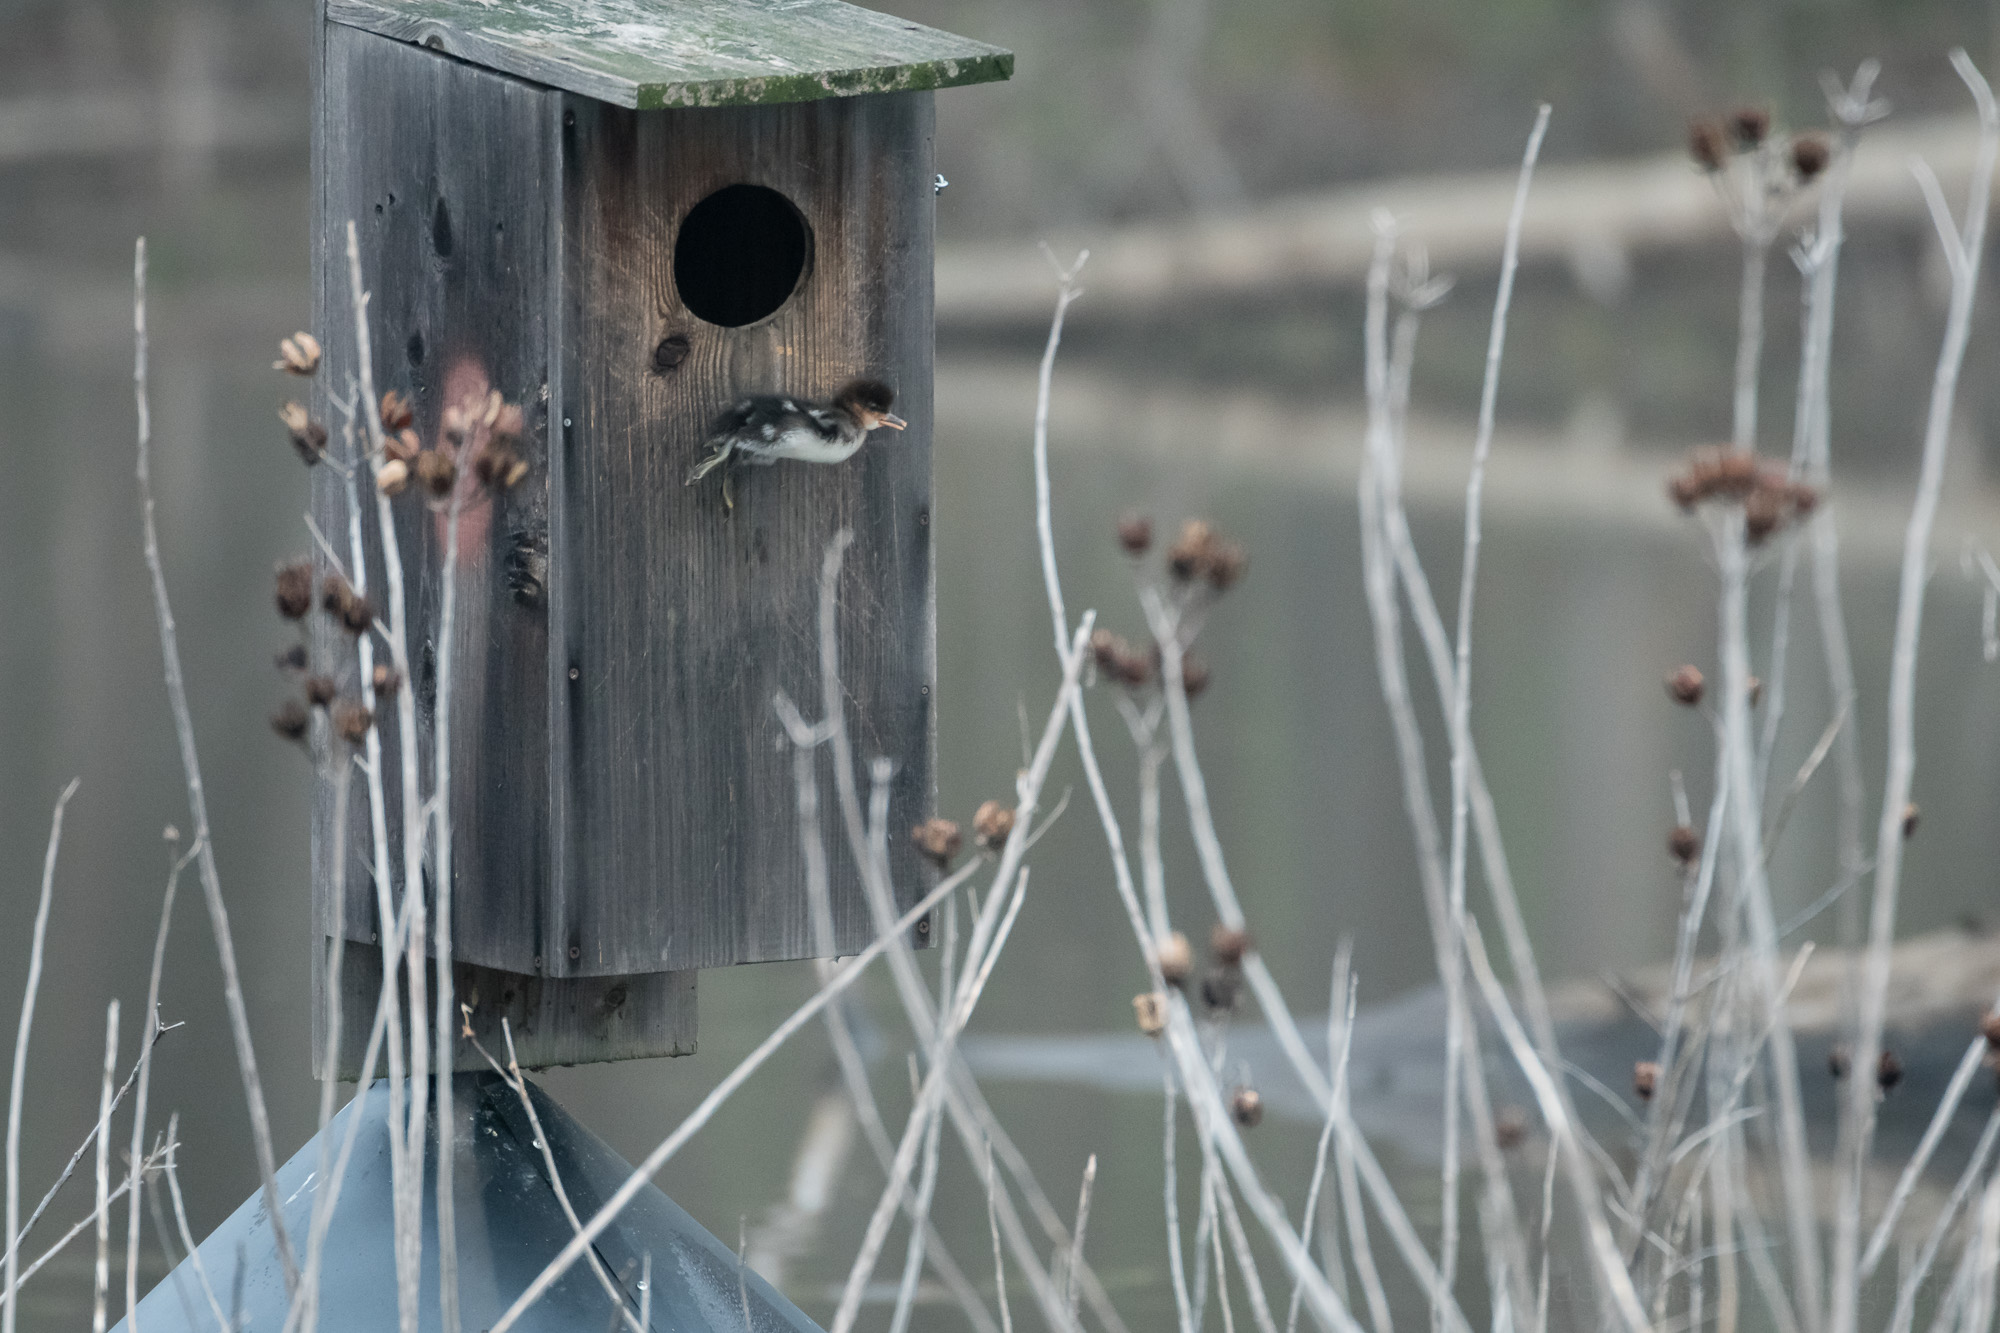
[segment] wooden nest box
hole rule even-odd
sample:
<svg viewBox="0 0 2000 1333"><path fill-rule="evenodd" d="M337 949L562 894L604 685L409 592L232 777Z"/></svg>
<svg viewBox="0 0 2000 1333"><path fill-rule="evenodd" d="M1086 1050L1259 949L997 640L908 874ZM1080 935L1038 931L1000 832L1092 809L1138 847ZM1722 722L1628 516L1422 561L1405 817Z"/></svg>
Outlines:
<svg viewBox="0 0 2000 1333"><path fill-rule="evenodd" d="M452 706L454 984L485 1033L509 1016L528 1066L682 1054L693 1046L695 969L815 956L790 745L772 703L778 690L819 713L818 575L829 541L844 527L856 534L840 579L838 629L847 722L858 756L891 759L889 862L903 907L931 881L906 832L932 812L935 642L931 458L934 222L933 89L1008 77L1008 52L832 0L326 0L316 67L314 244L316 325L328 347L321 392L345 393L355 374L345 229L357 226L377 390L407 392L427 442L448 405L493 388L524 409L525 480L468 504L461 522ZM746 394L824 399L858 376L886 382L909 428L833 465L786 462L739 472L730 511L717 485L684 485L718 416ZM353 1078L382 972L367 806L357 782L344 867L331 864L331 797L315 814L316 935L345 931L343 976L315 978L322 1015L329 984L345 997L340 1068ZM435 717L444 516L405 500L395 509L409 592L418 749L428 773ZM876 930L836 816L825 819L835 954L862 949ZM314 505L322 530L338 541L348 522L341 478L318 468ZM400 836L394 763L384 773L391 840ZM383 742L395 753L394 709L382 709ZM815 757L830 813L830 760Z"/></svg>

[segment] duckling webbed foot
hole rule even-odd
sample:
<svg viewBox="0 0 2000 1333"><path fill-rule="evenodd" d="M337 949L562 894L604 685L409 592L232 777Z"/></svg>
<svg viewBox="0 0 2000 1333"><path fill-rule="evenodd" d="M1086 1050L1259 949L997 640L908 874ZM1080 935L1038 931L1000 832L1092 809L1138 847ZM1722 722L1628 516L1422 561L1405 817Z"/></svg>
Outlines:
<svg viewBox="0 0 2000 1333"><path fill-rule="evenodd" d="M700 481L719 468L723 469L722 482L722 492L726 509L733 510L733 489L731 484L734 468L730 466L734 450L731 443L725 442L716 446L715 451L697 465L689 474L683 485L692 485Z"/></svg>

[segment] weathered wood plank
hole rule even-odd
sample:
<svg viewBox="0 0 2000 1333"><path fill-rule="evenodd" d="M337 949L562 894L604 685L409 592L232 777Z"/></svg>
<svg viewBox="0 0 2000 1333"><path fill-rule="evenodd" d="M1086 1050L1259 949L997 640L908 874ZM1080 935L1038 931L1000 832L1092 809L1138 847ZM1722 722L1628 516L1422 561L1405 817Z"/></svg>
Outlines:
<svg viewBox="0 0 2000 1333"><path fill-rule="evenodd" d="M521 1066L533 1068L695 1054L697 1046L697 974L691 971L623 977L552 978L459 964L453 968L454 992L461 1003L472 1006L471 1026L478 1041L504 1066L507 1054L500 1021L507 1020ZM356 1081L381 987L382 959L379 951L351 945L344 951L341 981L342 1023L336 1078ZM315 952L313 1075L325 1069L326 941L322 937ZM454 1043L453 1068L460 1071L484 1070L490 1067L470 1042L461 1037ZM434 985L435 967L427 967L426 974Z"/></svg>
<svg viewBox="0 0 2000 1333"><path fill-rule="evenodd" d="M881 92L920 91L1006 79L1012 75L1013 55L999 48L834 0L795 0L779 5L740 0L516 0L500 6L487 0L327 0L333 21L445 52L476 64L620 106L642 109L785 103Z"/></svg>
<svg viewBox="0 0 2000 1333"><path fill-rule="evenodd" d="M761 108L636 113L575 97L566 101L563 338L559 397L562 425L551 499L554 630L569 685L556 698L555 802L563 841L544 931L567 944L570 972L631 972L813 955L790 755L771 702L779 688L818 715L817 576L828 541L843 526L856 532L841 584L839 635L849 723L859 757L892 760L888 838L894 880L907 903L929 878L906 836L932 804L934 637L931 528L932 107L930 94L896 94ZM791 299L768 319L738 329L708 325L685 311L673 283L672 240L680 218L716 189L746 180L779 190L804 214L814 237L808 273ZM820 398L862 373L890 382L911 429L877 438L843 465L782 464L738 473L734 514L725 512L717 485L683 486L714 418L742 394L774 392ZM862 948L875 933L839 828L828 760L820 759L838 953ZM656 370L654 350L668 338L686 339L685 360Z"/></svg>
<svg viewBox="0 0 2000 1333"><path fill-rule="evenodd" d="M546 404L550 226L557 183L554 93L355 30L329 27L325 97L327 178L318 230L320 324L331 332L321 384L344 391L354 372L344 234L350 217L360 229L378 392L397 389L412 398L418 433L433 444L445 406L494 387L524 408L528 478L509 492L474 491L461 517L455 645L453 795L457 953L468 961L530 973L542 948L537 929L547 863L547 619L538 574L547 526ZM430 772L445 519L413 491L395 501L407 587L421 769ZM350 940L379 939L365 799L355 799L342 913ZM320 469L315 488L323 531L343 538L348 528L343 486L331 469ZM400 837L400 772L393 762L384 774L392 847ZM386 749L400 744L393 706L377 709ZM377 549L373 496L366 496L362 518L370 550ZM370 570L371 597L381 608L387 580L379 567Z"/></svg>

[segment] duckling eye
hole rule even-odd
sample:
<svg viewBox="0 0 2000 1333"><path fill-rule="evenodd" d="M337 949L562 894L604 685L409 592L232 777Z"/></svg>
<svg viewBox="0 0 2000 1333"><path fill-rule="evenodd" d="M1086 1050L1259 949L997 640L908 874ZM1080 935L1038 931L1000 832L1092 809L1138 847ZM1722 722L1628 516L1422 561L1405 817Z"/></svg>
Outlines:
<svg viewBox="0 0 2000 1333"><path fill-rule="evenodd" d="M675 240L673 269L676 289L685 308L699 319L724 327L742 327L766 318L784 306L801 285L811 261L812 231L800 210L780 192L761 185L733 184L714 192L695 204L680 224Z"/></svg>

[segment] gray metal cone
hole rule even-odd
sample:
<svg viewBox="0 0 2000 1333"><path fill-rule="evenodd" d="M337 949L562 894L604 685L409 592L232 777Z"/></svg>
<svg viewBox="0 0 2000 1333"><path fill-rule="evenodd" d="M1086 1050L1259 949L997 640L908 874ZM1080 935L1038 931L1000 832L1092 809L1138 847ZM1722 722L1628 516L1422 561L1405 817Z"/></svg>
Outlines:
<svg viewBox="0 0 2000 1333"><path fill-rule="evenodd" d="M456 1076L454 1093L456 1226L463 1333L487 1330L574 1234L552 1189L519 1097L491 1072ZM649 1182L596 1241L595 1248L636 1316L643 1258L651 1255L651 1324L659 1333L744 1332L746 1299L751 1333L819 1333L818 1326L756 1274L741 1268L735 1253ZM397 1327L386 1082L378 1082L337 1114L323 1136L337 1152L353 1117L361 1121L323 1250L319 1328L334 1333ZM240 1329L280 1333L289 1302L261 1190L202 1242L198 1255L225 1315L240 1298ZM586 1221L631 1173L631 1166L531 1084L537 1117L548 1135L558 1171L577 1214ZM614 1317L612 1301L584 1262L579 1262L514 1326L527 1333L562 1330L607 1333ZM144 1297L137 1312L142 1333L213 1333L217 1322L189 1259ZM315 1137L278 1171L278 1184L289 1232L302 1259L318 1188L322 1138ZM421 1329L439 1329L433 1138L426 1160Z"/></svg>

